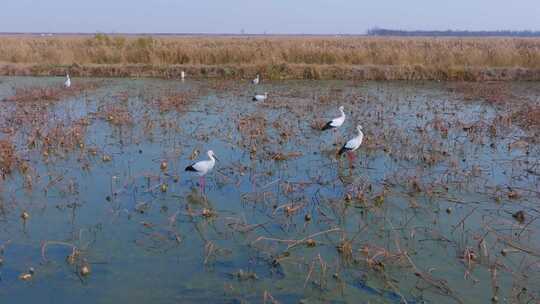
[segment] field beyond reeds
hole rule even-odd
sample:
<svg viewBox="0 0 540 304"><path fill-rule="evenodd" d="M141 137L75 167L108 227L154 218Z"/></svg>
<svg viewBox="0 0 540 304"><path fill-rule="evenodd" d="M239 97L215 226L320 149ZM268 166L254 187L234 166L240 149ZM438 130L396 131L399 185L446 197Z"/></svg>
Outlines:
<svg viewBox="0 0 540 304"><path fill-rule="evenodd" d="M74 76L178 78L183 69L192 78L251 78L256 73L261 73L264 79L340 79L363 80L453 80L480 81L503 80L540 80L540 39L522 38L422 38L326 37L129 37L100 35L95 36L19 37L0 37L0 75L62 75L68 71Z"/></svg>

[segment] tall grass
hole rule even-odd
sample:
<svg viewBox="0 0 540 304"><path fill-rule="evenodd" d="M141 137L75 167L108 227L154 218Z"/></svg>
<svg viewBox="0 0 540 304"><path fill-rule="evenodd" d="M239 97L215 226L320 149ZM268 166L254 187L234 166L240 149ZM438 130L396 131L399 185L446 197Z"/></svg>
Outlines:
<svg viewBox="0 0 540 304"><path fill-rule="evenodd" d="M284 69L291 65L311 66L323 69L327 66L340 67L364 66L397 67L424 69L442 71L447 74L459 73L465 69L507 68L540 69L540 39L516 38L398 38L290 37L168 37L132 37L110 36L100 34L92 37L0 37L0 63L6 64L55 65L146 65L161 66L178 65L201 66L263 66Z"/></svg>

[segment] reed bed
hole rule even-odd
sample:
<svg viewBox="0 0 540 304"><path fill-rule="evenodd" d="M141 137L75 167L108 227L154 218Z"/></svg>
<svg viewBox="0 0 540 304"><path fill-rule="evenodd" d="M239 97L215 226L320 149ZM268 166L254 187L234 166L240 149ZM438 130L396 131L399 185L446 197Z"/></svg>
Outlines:
<svg viewBox="0 0 540 304"><path fill-rule="evenodd" d="M179 78L181 70L185 70L190 77L246 78L260 72L265 79L308 79L411 80L423 79L446 80L540 80L540 39L512 38L419 38L335 37L135 37L110 36L100 34L93 37L0 37L0 75L59 75L69 70L74 76L115 76L120 77L143 76L169 78Z"/></svg>

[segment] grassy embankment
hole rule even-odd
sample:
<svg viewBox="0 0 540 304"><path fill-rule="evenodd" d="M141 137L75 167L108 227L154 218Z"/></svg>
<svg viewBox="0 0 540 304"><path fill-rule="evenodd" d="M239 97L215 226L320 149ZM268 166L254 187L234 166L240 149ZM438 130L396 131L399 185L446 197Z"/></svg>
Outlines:
<svg viewBox="0 0 540 304"><path fill-rule="evenodd" d="M540 39L497 38L431 38L305 37L130 37L98 35L94 37L71 37L67 36L49 37L0 37L0 75L61 75L68 71L75 76L152 77L178 78L183 69L190 77L203 78L250 78L259 71L265 79L343 79L366 80L540 80Z"/></svg>

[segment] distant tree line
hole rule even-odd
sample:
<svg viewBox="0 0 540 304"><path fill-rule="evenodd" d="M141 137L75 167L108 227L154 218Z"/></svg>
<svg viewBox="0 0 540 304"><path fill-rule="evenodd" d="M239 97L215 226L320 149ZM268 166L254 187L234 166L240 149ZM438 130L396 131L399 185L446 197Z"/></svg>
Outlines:
<svg viewBox="0 0 540 304"><path fill-rule="evenodd" d="M437 31L435 30L401 30L377 28L372 28L367 31L368 36L441 36L450 37L454 36L465 37L498 37L502 36L515 37L540 37L540 31L533 31L529 30L519 31L502 30L494 31L478 31L456 30Z"/></svg>

